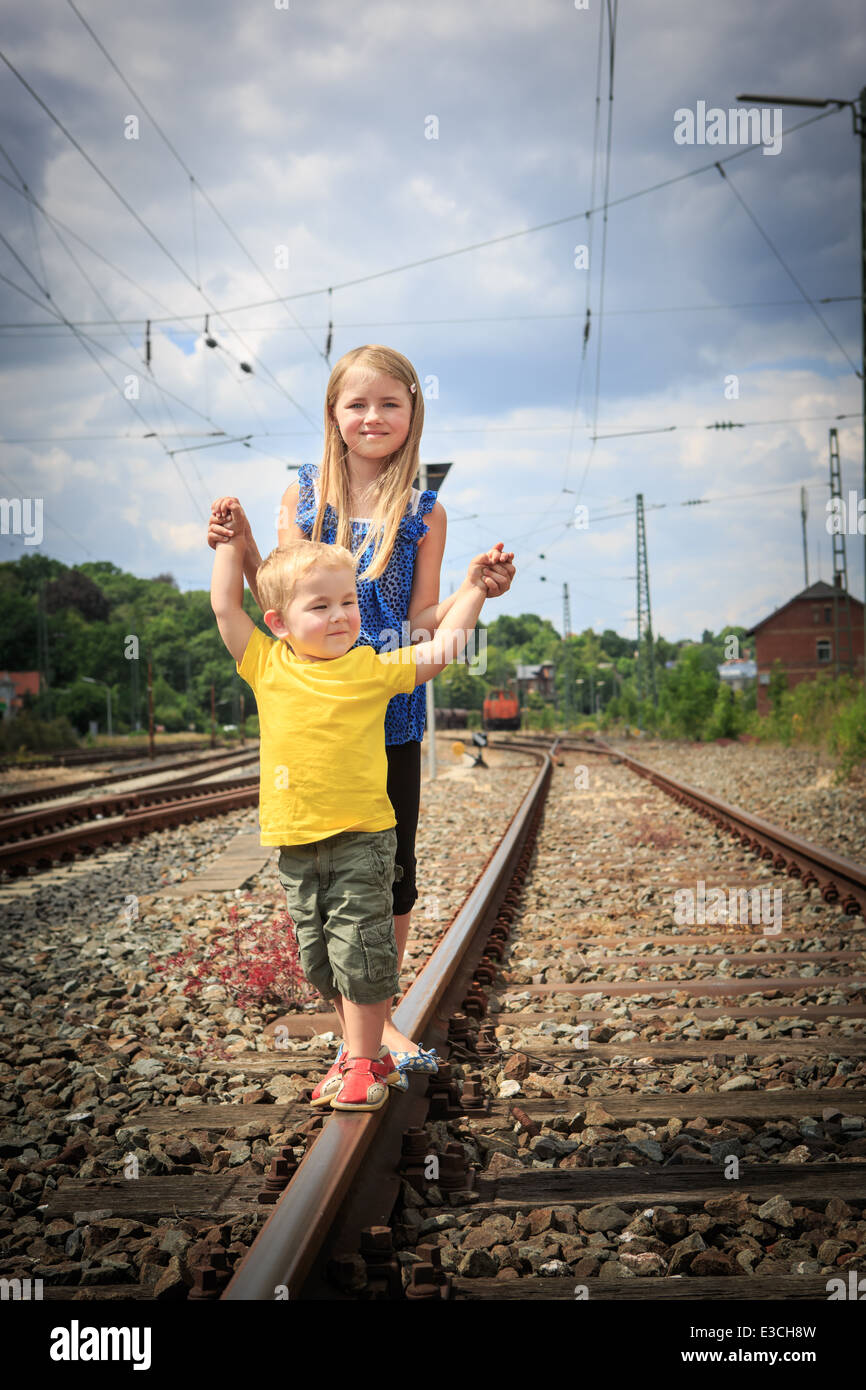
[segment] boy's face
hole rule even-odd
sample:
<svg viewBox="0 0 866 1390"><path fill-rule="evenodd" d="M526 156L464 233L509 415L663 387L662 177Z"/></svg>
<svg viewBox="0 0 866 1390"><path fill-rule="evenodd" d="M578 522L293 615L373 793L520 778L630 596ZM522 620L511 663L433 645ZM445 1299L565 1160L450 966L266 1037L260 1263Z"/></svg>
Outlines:
<svg viewBox="0 0 866 1390"><path fill-rule="evenodd" d="M284 616L272 611L265 615L268 625L276 636L287 639L299 659L309 661L331 660L346 654L358 638L361 626L354 572L346 567L335 570L327 568L313 569L299 583Z"/></svg>

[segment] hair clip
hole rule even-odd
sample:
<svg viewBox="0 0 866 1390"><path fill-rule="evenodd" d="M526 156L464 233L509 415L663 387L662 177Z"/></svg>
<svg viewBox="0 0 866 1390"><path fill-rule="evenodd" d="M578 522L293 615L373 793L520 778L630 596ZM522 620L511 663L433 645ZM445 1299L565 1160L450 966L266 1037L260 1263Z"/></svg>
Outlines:
<svg viewBox="0 0 866 1390"><path fill-rule="evenodd" d="M415 382L411 383L411 384L409 389L411 393L415 393L416 391L416 384Z"/></svg>

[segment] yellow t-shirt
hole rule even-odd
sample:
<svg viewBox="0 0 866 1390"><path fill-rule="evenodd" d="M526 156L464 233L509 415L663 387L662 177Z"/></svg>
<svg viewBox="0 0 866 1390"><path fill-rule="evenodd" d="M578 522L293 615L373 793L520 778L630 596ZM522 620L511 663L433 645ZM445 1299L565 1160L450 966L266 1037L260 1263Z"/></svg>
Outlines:
<svg viewBox="0 0 866 1390"><path fill-rule="evenodd" d="M314 662L301 662L285 642L268 636L256 628L236 669L256 695L260 725L260 824L262 845L305 844L350 830L376 831L393 827L397 822L387 792L387 763L384 728L385 711L391 696L415 689L416 664L413 646L378 654L369 646L354 647L342 657Z"/></svg>

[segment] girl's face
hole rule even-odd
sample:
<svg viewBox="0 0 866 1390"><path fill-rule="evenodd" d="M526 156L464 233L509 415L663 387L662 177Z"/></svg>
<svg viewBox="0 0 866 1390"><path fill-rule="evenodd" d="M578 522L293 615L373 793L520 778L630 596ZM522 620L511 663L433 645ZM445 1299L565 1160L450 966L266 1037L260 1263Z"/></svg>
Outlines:
<svg viewBox="0 0 866 1390"><path fill-rule="evenodd" d="M357 458L372 462L383 461L403 445L408 435L412 414L412 397L406 387L398 378L382 373L373 373L369 369L355 368L347 374L333 411L337 426L350 454Z"/></svg>

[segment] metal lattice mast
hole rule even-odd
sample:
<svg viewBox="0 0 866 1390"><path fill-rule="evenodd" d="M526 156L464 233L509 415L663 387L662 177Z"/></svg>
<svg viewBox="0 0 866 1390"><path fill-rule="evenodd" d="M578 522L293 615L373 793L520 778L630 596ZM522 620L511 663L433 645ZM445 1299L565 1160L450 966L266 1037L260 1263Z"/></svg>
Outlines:
<svg viewBox="0 0 866 1390"><path fill-rule="evenodd" d="M563 584L563 614L562 621L563 635L564 659L563 693L564 693L563 709L565 728L570 725L572 717L572 675L571 652L570 648L567 644L571 635L570 608L567 582Z"/></svg>
<svg viewBox="0 0 866 1390"><path fill-rule="evenodd" d="M854 674L853 638L850 599L848 588L846 543L841 487L841 471L837 429L831 428L829 432L831 514L835 510L838 524L832 531L833 577L834 594L833 599L834 631L834 670L837 677L842 666ZM839 499L836 508L832 506L833 499ZM844 658L842 652L843 645L845 649Z"/></svg>
<svg viewBox="0 0 866 1390"><path fill-rule="evenodd" d="M639 699L651 697L654 705L658 703L655 674L654 651L652 632L644 506L643 494L636 495L637 575L637 679Z"/></svg>

